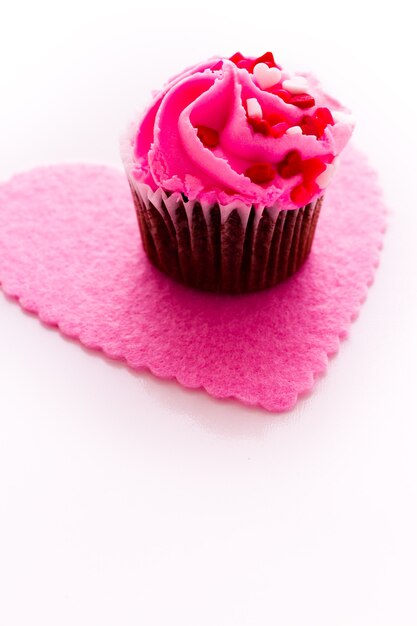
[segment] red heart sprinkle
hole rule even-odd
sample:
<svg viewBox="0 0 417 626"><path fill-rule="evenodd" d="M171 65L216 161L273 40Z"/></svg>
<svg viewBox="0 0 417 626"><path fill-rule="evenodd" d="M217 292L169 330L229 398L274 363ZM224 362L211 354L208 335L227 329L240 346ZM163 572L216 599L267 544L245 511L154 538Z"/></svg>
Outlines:
<svg viewBox="0 0 417 626"><path fill-rule="evenodd" d="M261 162L253 165L248 168L245 172L245 176L249 178L253 182L257 184L262 184L270 182L275 178L276 172L274 167L269 163L265 162Z"/></svg>
<svg viewBox="0 0 417 626"><path fill-rule="evenodd" d="M249 60L245 59L240 61L237 63L238 68L242 69L246 69L249 73L252 73L253 71L253 62Z"/></svg>
<svg viewBox="0 0 417 626"><path fill-rule="evenodd" d="M302 109L312 108L315 104L315 99L311 95L307 94L295 94L290 97L289 103L294 105Z"/></svg>
<svg viewBox="0 0 417 626"><path fill-rule="evenodd" d="M279 175L284 179L288 179L302 172L302 160L301 153L297 150L290 150L286 155L282 161L277 165L277 170Z"/></svg>
<svg viewBox="0 0 417 626"><path fill-rule="evenodd" d="M284 121L274 125L270 128L270 133L274 138L278 138L283 136L286 131L289 127L288 123Z"/></svg>
<svg viewBox="0 0 417 626"><path fill-rule="evenodd" d="M252 127L254 131L262 134L266 136L270 134L270 126L268 122L266 120L257 118L249 117L248 118L248 122Z"/></svg>
<svg viewBox="0 0 417 626"><path fill-rule="evenodd" d="M229 59L229 60L236 64L241 61L245 59L245 57L239 52L235 52Z"/></svg>
<svg viewBox="0 0 417 626"><path fill-rule="evenodd" d="M275 112L272 113L266 116L266 118L265 118L270 125L273 126L279 123L284 122L286 121L284 117L279 113Z"/></svg>
<svg viewBox="0 0 417 626"><path fill-rule="evenodd" d="M279 90L274 90L271 92L275 95L279 96L284 102L289 103L291 99L292 96L291 95L288 91L281 89L277 89Z"/></svg>
<svg viewBox="0 0 417 626"><path fill-rule="evenodd" d="M219 143L219 134L216 130L203 125L197 126L197 135L198 137L205 147L210 148L215 148Z"/></svg>
<svg viewBox="0 0 417 626"><path fill-rule="evenodd" d="M312 195L314 195L320 192L320 187L314 182L310 182L312 183L305 183L306 188L310 191Z"/></svg>
<svg viewBox="0 0 417 626"><path fill-rule="evenodd" d="M314 157L303 161L302 166L302 170L303 180L307 183L312 183L320 174L326 170L326 165L319 157Z"/></svg>
<svg viewBox="0 0 417 626"><path fill-rule="evenodd" d="M323 134L325 129L328 124L334 124L334 122L330 111L326 107L322 107L317 109L313 116L306 115L301 119L300 125L304 134L309 135L314 135L319 139Z"/></svg>
<svg viewBox="0 0 417 626"><path fill-rule="evenodd" d="M277 67L272 52L269 51L264 54L256 59L253 63L254 66L259 63L264 63L268 65L270 67Z"/></svg>
<svg viewBox="0 0 417 626"><path fill-rule="evenodd" d="M323 131L322 125L316 120L311 117L312 116L304 115L299 124L302 129L303 134L308 135L314 135L318 138L320 137Z"/></svg>
<svg viewBox="0 0 417 626"><path fill-rule="evenodd" d="M254 61L246 58L239 52L237 52L228 59L231 61L241 69L245 69L249 72L252 72L253 70L254 65Z"/></svg>
<svg viewBox="0 0 417 626"><path fill-rule="evenodd" d="M292 190L290 194L291 200L299 207L307 205L310 201L314 194L314 192L312 192L308 189L302 184L295 186Z"/></svg>
<svg viewBox="0 0 417 626"><path fill-rule="evenodd" d="M321 107L317 108L314 114L314 118L318 120L319 120L326 125L328 124L333 125L334 125L334 121L332 115L330 111L327 107Z"/></svg>

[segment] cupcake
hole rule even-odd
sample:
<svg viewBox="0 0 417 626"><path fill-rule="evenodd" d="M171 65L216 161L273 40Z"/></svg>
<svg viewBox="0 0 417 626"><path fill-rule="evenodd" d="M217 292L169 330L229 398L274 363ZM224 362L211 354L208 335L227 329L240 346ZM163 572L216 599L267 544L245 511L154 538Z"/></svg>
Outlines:
<svg viewBox="0 0 417 626"><path fill-rule="evenodd" d="M335 100L323 92L317 80L308 75L297 75L284 70L270 51L260 57L245 57L238 52L229 58L214 58L190 68L171 79L155 98L141 118L131 124L122 142L122 157L133 197L144 249L151 262L174 280L195 288L224 293L243 293L271 287L293 275L304 263L310 252L326 189L337 167L338 156L350 138L354 124L351 114Z"/></svg>

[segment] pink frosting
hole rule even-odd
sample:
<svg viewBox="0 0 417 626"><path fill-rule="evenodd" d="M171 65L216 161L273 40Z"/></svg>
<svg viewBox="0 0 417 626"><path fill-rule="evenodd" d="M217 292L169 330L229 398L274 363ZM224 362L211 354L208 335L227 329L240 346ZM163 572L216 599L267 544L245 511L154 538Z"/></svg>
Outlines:
<svg viewBox="0 0 417 626"><path fill-rule="evenodd" d="M270 88L257 79L256 59L238 56L245 60L240 63L217 57L192 67L170 80L162 91L158 93L135 130L132 140L133 160L131 173L138 182L147 183L153 191L160 187L168 191L184 193L189 199L226 204L237 200L258 206L270 206L278 204L284 208L294 208L311 201L322 194L332 175L336 165L335 159L347 143L353 131L354 122L348 111L335 100L326 95L312 76L304 75L307 80L305 92L314 99L308 108L301 108L291 102L292 95L284 89L287 79L294 80L294 76L280 68L273 60L266 63L271 68L278 68L281 73L280 80ZM308 129L323 111L327 121L316 134L311 134ZM215 138L213 142L203 139L201 128ZM263 121L263 133L255 124L261 120L274 120L269 123ZM250 107L253 103L258 111L254 120ZM277 116L280 123L269 132ZM259 172L268 172L265 180Z"/></svg>

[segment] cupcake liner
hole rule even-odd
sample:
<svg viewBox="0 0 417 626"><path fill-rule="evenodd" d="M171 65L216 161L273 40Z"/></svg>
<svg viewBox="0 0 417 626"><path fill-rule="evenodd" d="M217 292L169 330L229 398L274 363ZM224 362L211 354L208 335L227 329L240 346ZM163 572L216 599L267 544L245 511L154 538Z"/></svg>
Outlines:
<svg viewBox="0 0 417 626"><path fill-rule="evenodd" d="M301 267L310 252L323 197L303 207L292 210L281 210L277 207L256 208L233 204L228 206L213 205L203 206L201 202L185 199L180 193L170 193L160 189L154 191L146 184L138 183L128 176L144 247L150 261L163 272L175 280L189 286L204 290L225 293L242 293L261 290L275 285L291 276Z"/></svg>

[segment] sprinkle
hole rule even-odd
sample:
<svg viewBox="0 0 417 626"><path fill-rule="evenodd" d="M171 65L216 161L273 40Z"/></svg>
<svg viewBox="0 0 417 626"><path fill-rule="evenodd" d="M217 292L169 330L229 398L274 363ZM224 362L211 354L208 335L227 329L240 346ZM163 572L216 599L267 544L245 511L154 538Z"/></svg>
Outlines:
<svg viewBox="0 0 417 626"><path fill-rule="evenodd" d="M284 102L289 103L290 99L291 99L291 95L288 91L281 89L280 89L276 91L274 89L273 93L281 98Z"/></svg>
<svg viewBox="0 0 417 626"><path fill-rule="evenodd" d="M310 108L315 105L315 101L314 97L306 93L301 94L292 95L288 102L302 109Z"/></svg>
<svg viewBox="0 0 417 626"><path fill-rule="evenodd" d="M298 135L302 134L302 130L300 126L293 126L289 128L288 128L286 132L287 135Z"/></svg>
<svg viewBox="0 0 417 626"><path fill-rule="evenodd" d="M280 82L281 78L281 71L276 67L270 67L265 63L258 63L254 66L253 73L258 84L261 89L267 89L276 85Z"/></svg>
<svg viewBox="0 0 417 626"><path fill-rule="evenodd" d="M249 73L251 73L253 69L253 62L247 59L244 59L237 64L238 68L242 69L246 69Z"/></svg>
<svg viewBox="0 0 417 626"><path fill-rule="evenodd" d="M288 179L302 172L302 160L301 153L297 150L290 150L286 155L282 161L277 165L277 170L279 175L284 179Z"/></svg>
<svg viewBox="0 0 417 626"><path fill-rule="evenodd" d="M266 116L266 119L271 126L273 126L279 123L286 122L285 118L279 113L275 112L271 113Z"/></svg>
<svg viewBox="0 0 417 626"><path fill-rule="evenodd" d="M302 133L306 135L316 135L317 133L317 128L315 123L312 117L307 115L304 115L300 122L300 126L302 130Z"/></svg>
<svg viewBox="0 0 417 626"><path fill-rule="evenodd" d="M254 131L262 134L266 136L270 134L271 129L269 124L267 120L256 118L252 118L248 117L248 122L252 127Z"/></svg>
<svg viewBox="0 0 417 626"><path fill-rule="evenodd" d="M219 133L214 129L210 128L206 126L201 125L197 127L197 135L198 137L205 147L210 148L215 148L219 143Z"/></svg>
<svg viewBox="0 0 417 626"><path fill-rule="evenodd" d="M236 64L245 59L245 57L239 52L234 53L229 59L231 61Z"/></svg>
<svg viewBox="0 0 417 626"><path fill-rule="evenodd" d="M326 107L320 107L318 108L317 108L314 114L314 118L322 122L327 125L328 124L332 125L335 123L334 122L331 111Z"/></svg>
<svg viewBox="0 0 417 626"><path fill-rule="evenodd" d="M302 166L302 171L303 179L306 184L311 183L321 174L326 170L326 165L319 157L314 157L303 161Z"/></svg>
<svg viewBox="0 0 417 626"><path fill-rule="evenodd" d="M278 138L283 136L288 128L288 123L284 121L276 124L270 127L270 133L274 138Z"/></svg>
<svg viewBox="0 0 417 626"><path fill-rule="evenodd" d="M252 72L253 67L253 63L250 59L246 59L240 52L237 52L228 59L231 61L240 68L247 69L248 72Z"/></svg>
<svg viewBox="0 0 417 626"><path fill-rule="evenodd" d="M331 112L326 107L322 107L317 109L315 113L312 116L306 115L301 119L300 125L303 131L303 134L310 135L314 135L318 138L321 138L328 124L333 124L333 118Z"/></svg>
<svg viewBox="0 0 417 626"><path fill-rule="evenodd" d="M301 184L293 188L290 194L291 200L299 207L307 205L311 200L312 198L319 190L318 186L314 184L308 187L308 189L305 185Z"/></svg>
<svg viewBox="0 0 417 626"><path fill-rule="evenodd" d="M273 68L281 69L276 63L273 56L272 52L267 52L261 56L255 59L250 59L243 56L240 52L236 52L229 60L236 64L237 67L246 69L248 72L252 73L254 68L257 64L262 63L266 64L268 67Z"/></svg>
<svg viewBox="0 0 417 626"><path fill-rule="evenodd" d="M283 81L283 88L288 91L292 94L300 94L305 93L308 86L308 82L304 77L300 76L294 76L293 78L287 79Z"/></svg>
<svg viewBox="0 0 417 626"><path fill-rule="evenodd" d="M282 137L285 132L288 128L288 123L282 115L276 112L273 112L266 116L266 118L252 118L248 117L248 122L252 127L254 131L262 134L265 136L270 136L276 138Z"/></svg>
<svg viewBox="0 0 417 626"><path fill-rule="evenodd" d="M322 121L311 116L305 115L302 119L300 123L300 127L302 128L303 134L308 135L314 135L319 139L323 134L326 124L322 122Z"/></svg>
<svg viewBox="0 0 417 626"><path fill-rule="evenodd" d="M270 67L277 67L272 52L268 51L263 55L254 60L254 65L255 65L259 63L264 63L268 65Z"/></svg>
<svg viewBox="0 0 417 626"><path fill-rule="evenodd" d="M249 178L253 182L257 184L262 184L270 182L275 178L276 172L274 167L269 163L265 162L261 162L255 164L251 166L246 170L244 175Z"/></svg>
<svg viewBox="0 0 417 626"><path fill-rule="evenodd" d="M246 100L246 105L248 117L253 118L262 118L263 115L261 106L257 99L255 98L250 98Z"/></svg>

